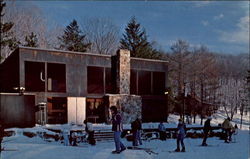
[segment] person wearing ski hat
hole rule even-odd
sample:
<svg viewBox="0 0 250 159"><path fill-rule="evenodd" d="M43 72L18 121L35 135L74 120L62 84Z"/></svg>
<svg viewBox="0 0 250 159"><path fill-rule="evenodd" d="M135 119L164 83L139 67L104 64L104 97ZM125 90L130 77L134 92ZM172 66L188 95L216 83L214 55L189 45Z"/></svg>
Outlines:
<svg viewBox="0 0 250 159"><path fill-rule="evenodd" d="M227 120L226 118L222 124L222 127L225 132L225 143L229 143L230 140L231 142L231 135L232 135L231 131L233 128L233 126L230 121L230 119L228 116Z"/></svg>
<svg viewBox="0 0 250 159"><path fill-rule="evenodd" d="M212 131L210 123L210 121L213 119L209 116L205 122L203 130L204 136L202 144L202 146L207 146L206 139L207 141L208 133Z"/></svg>
<svg viewBox="0 0 250 159"><path fill-rule="evenodd" d="M116 150L112 151L112 153L117 154L121 153L122 151L126 150L126 148L121 141L121 132L123 131L122 118L119 112L118 111L116 106L111 106L110 109L112 116L111 123L112 121L112 130L114 133L114 139Z"/></svg>
<svg viewBox="0 0 250 159"><path fill-rule="evenodd" d="M182 149L181 151L184 152L185 152L185 148L184 141L183 141L185 137L186 133L186 126L182 119L179 119L179 122L177 127L178 131L177 136L177 150L176 148L175 152L180 152L180 143L181 143Z"/></svg>

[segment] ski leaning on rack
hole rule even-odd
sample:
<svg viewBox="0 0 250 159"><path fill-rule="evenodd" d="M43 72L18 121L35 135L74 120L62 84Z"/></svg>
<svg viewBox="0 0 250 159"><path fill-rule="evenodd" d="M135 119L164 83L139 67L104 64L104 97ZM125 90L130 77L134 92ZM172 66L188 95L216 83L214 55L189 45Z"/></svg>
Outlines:
<svg viewBox="0 0 250 159"><path fill-rule="evenodd" d="M134 147L130 146L128 147L127 148L127 149L136 150L143 150L149 154L151 155L152 154L158 155L158 153L153 151L151 150L153 149L148 148Z"/></svg>

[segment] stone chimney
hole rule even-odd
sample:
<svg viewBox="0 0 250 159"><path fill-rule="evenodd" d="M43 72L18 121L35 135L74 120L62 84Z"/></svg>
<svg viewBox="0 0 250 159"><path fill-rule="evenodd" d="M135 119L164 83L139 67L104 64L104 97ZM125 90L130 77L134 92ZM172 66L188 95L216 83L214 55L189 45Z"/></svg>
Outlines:
<svg viewBox="0 0 250 159"><path fill-rule="evenodd" d="M130 95L130 51L121 49L117 51L117 55L112 57L112 61L113 75L111 76L115 77L116 76L115 80L112 82L116 82L116 94L106 94L105 98L106 102L109 107L115 105L121 111L123 118L123 123L129 124L137 118L141 118L142 105L142 101L141 96L135 95Z"/></svg>
<svg viewBox="0 0 250 159"><path fill-rule="evenodd" d="M116 77L117 75L116 81L117 89L117 93L120 94L130 94L130 51L128 50L123 50L121 49L117 51L117 63L116 65L117 69L116 73L117 71Z"/></svg>

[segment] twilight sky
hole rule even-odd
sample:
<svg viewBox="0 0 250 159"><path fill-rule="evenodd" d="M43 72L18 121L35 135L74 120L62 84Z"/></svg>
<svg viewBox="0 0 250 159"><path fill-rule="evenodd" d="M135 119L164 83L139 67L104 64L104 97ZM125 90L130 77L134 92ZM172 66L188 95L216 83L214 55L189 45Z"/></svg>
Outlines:
<svg viewBox="0 0 250 159"><path fill-rule="evenodd" d="M166 1L32 1L33 5L38 6L43 12L46 18L55 21L64 27L70 23L74 19L80 22L82 20L93 17L101 17L111 19L120 29L120 34L122 34L127 23L132 16L135 16L138 21L145 28L150 40L156 41L163 50L169 51L172 43L179 39L187 40L192 46L206 45L211 51L236 54L243 53L249 53L249 1L226 1L222 2L216 1ZM28 5L26 2L19 5Z"/></svg>

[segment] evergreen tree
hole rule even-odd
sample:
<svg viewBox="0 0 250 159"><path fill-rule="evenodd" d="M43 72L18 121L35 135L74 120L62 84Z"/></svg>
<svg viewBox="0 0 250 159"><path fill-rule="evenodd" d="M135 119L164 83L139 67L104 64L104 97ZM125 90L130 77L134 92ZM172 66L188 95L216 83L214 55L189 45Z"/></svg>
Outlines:
<svg viewBox="0 0 250 159"><path fill-rule="evenodd" d="M161 53L157 50L153 48L151 43L149 42L148 42L146 33L145 29L141 29L141 26L139 22L138 24L135 18L136 17L132 17L127 26L125 29L125 34L124 32L123 37L120 41L121 46L119 47L122 49L126 49L130 50L132 58L133 57L147 58L156 59L160 59L161 57Z"/></svg>
<svg viewBox="0 0 250 159"><path fill-rule="evenodd" d="M6 8L6 3L2 0L0 0L0 20L1 18L0 25L0 33L1 37L0 35L1 52L2 54L2 49L7 46L12 50L16 48L18 45L19 44L20 44L15 37L13 39L12 35L11 30L14 25L14 23L12 22L3 22L2 20L4 15L3 10L5 6ZM1 53L0 59L4 58L3 57Z"/></svg>
<svg viewBox="0 0 250 159"><path fill-rule="evenodd" d="M24 46L29 47L38 47L38 40L36 34L33 33L35 32L30 32L32 33L28 36L25 36L25 40L26 44L24 44Z"/></svg>
<svg viewBox="0 0 250 159"><path fill-rule="evenodd" d="M66 28L64 31L64 36L63 34L60 38L59 36L58 38L61 44L60 45L60 49L65 49L65 50L81 52L86 52L87 50L91 45L91 43L89 43L85 42L85 36L87 35L83 35L82 32L79 27L76 20L73 20Z"/></svg>

